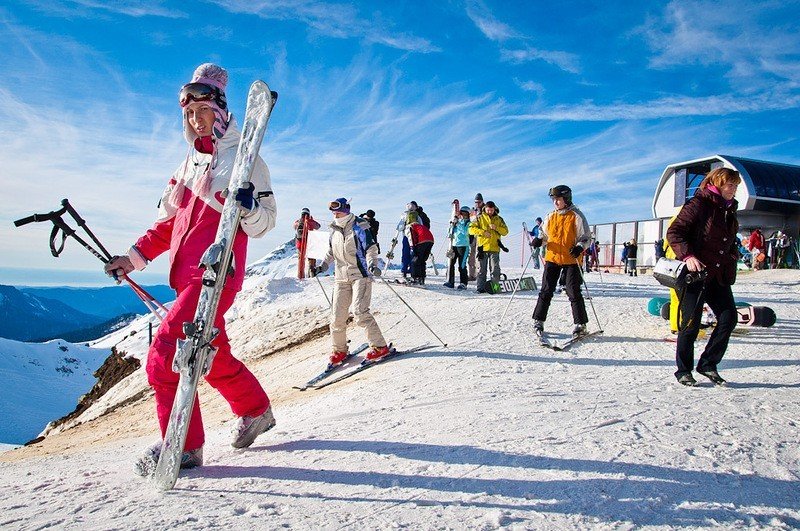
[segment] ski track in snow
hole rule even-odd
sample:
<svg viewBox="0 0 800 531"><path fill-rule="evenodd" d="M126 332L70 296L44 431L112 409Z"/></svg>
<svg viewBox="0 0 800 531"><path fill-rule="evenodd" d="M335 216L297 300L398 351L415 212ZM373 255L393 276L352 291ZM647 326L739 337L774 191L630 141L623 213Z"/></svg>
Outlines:
<svg viewBox="0 0 800 531"><path fill-rule="evenodd" d="M800 381L800 271L777 271L741 275L733 290L738 299L774 307L779 318L775 327L734 336L719 372L731 382L727 388L715 388L701 376L699 388L684 388L673 379L675 344L662 341L669 334L667 322L646 313L648 299L666 294L652 278L593 273L586 276L604 332L561 353L537 346L530 324L536 293L518 293L501 327L496 323L510 296L481 296L442 288L443 278L430 277L425 289L397 286L397 290L449 345L404 355L321 390L293 391L324 366L329 349L327 335L267 356L275 348L327 324L328 307L315 279L302 282L282 276L292 271L290 256L249 277L228 319L233 349L242 356L269 392L278 424L247 450L233 450L228 443L233 420L227 405L204 383L200 389L207 432L204 467L182 473L174 490L162 495L132 473L132 460L157 436L152 401L142 369L118 385L71 428L50 436L40 445L0 453L0 527L11 529L65 528L163 529L167 528L304 529L608 529L705 527L790 529L800 527L800 430L797 425ZM402 349L436 341L385 285L375 284L372 308L388 339ZM565 341L572 326L566 295L555 295L545 328L553 341ZM117 331L111 344L143 359L146 347L141 334L129 338ZM106 409L139 393L141 399L107 415ZM364 341L364 332L352 325L348 334L354 346ZM331 294L332 278L323 278L323 286ZM597 327L590 307L590 330Z"/></svg>

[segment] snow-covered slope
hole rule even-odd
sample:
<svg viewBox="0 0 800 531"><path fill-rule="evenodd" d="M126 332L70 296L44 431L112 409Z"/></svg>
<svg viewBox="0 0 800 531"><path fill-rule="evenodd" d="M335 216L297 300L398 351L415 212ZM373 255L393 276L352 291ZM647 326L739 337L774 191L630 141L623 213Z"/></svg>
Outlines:
<svg viewBox="0 0 800 531"><path fill-rule="evenodd" d="M300 392L291 388L321 370L330 347L325 332L328 306L317 282L252 272L228 320L234 351L243 357L268 390L279 425L244 452L229 447L230 410L213 389L202 385L200 392L207 429L206 466L181 475L176 490L162 496L132 474L131 461L158 433L142 369L128 377L128 393L108 393L107 413L46 439L41 444L0 454L0 523L3 527L257 529L286 527L296 529L561 529L654 527L664 529L711 526L786 529L800 527L800 431L798 425L800 374L800 272L776 271L741 275L734 289L739 299L772 306L780 318L773 329L751 329L734 337L719 372L732 383L724 389L702 382L698 388L683 388L674 380L674 344L662 340L669 335L665 322L645 311L649 297L665 293L651 278L592 273L587 279L604 334L562 353L536 347L529 327L535 293L518 293L502 326L497 322L510 296L480 296L441 288L442 279L430 278L427 289L393 286L449 345L397 358L322 390ZM385 284L375 285L372 308L387 338L401 348L436 342ZM564 339L571 325L568 300L557 294L546 327ZM144 352L138 334L120 340L120 350ZM363 341L363 332L353 326L350 332L354 344ZM283 262L270 270L292 271L291 263ZM323 287L331 293L332 278L322 278ZM126 406L114 409L113 400L124 400Z"/></svg>
<svg viewBox="0 0 800 531"><path fill-rule="evenodd" d="M0 420L0 442L5 443L21 444L35 438L45 427L47 423L68 413L74 409L79 397L88 391L95 382L94 372L110 353L110 349L92 348L57 340L41 344L31 344L0 338Z"/></svg>

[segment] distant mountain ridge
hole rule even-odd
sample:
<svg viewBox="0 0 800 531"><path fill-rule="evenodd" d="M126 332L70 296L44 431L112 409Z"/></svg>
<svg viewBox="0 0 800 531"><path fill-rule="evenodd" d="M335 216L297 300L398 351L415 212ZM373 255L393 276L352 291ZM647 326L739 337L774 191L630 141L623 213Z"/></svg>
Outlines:
<svg viewBox="0 0 800 531"><path fill-rule="evenodd" d="M122 323L130 321L132 315L147 313L147 309L134 292L125 286L117 286L98 288L52 287L27 287L17 288L13 286L0 285L0 337L21 341L39 342L57 338L61 338L76 342L88 341L103 336L120 327ZM146 286L147 291L163 303L174 301L175 292L166 285Z"/></svg>
<svg viewBox="0 0 800 531"><path fill-rule="evenodd" d="M30 294L40 298L45 298L59 301L83 313L100 317L104 320L112 319L124 314L134 313L139 314L145 313L149 310L129 287L121 285L97 288L81 287L25 287L17 288L23 293ZM152 286L141 286L161 303L169 302L175 299L175 292L167 285L154 285Z"/></svg>
<svg viewBox="0 0 800 531"><path fill-rule="evenodd" d="M30 341L45 337L52 337L62 333L90 327L96 325L105 320L101 317L84 313L58 300L45 298L22 292L12 286L0 285L0 337L22 341Z"/></svg>

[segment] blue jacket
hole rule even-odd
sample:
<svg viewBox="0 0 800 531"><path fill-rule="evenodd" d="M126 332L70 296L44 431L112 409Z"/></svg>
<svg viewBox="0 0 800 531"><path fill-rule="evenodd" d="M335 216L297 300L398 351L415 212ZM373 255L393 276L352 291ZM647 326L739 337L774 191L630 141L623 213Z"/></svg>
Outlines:
<svg viewBox="0 0 800 531"><path fill-rule="evenodd" d="M455 224L453 228L453 232L452 245L455 247L468 247L470 244L469 239L469 235L468 231L470 223L468 220L461 219Z"/></svg>

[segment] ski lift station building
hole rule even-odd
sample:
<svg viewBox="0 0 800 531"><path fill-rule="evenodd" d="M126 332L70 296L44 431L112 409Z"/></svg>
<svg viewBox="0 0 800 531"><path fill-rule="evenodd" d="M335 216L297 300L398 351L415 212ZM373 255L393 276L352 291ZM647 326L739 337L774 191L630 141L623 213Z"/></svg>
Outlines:
<svg viewBox="0 0 800 531"><path fill-rule="evenodd" d="M767 237L778 229L797 239L800 226L800 166L742 158L725 155L715 155L707 157L668 165L660 177L653 196L652 209L653 219L599 224L591 227L598 244L600 262L603 266L622 267L620 256L624 242L634 239L639 247L638 262L641 267L651 267L656 261L654 245L661 238L665 237L669 221L694 194L702 180L713 168L726 167L737 170L743 179L737 190L736 198L739 204L738 217L741 235L747 237L752 230L759 227Z"/></svg>
<svg viewBox="0 0 800 531"><path fill-rule="evenodd" d="M796 237L800 223L800 166L722 155L714 155L709 157L672 164L666 167L657 185L652 206L653 215L657 218L668 218L674 215L685 202L692 197L703 179L713 168L724 167L734 169L741 175L742 181L735 196L739 204L738 217L741 229L749 231L760 227L766 235L776 229Z"/></svg>

